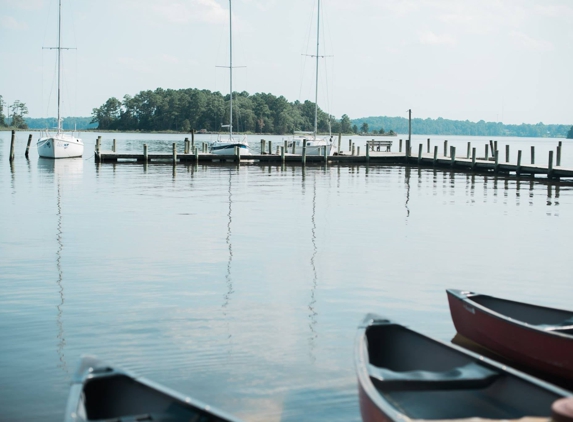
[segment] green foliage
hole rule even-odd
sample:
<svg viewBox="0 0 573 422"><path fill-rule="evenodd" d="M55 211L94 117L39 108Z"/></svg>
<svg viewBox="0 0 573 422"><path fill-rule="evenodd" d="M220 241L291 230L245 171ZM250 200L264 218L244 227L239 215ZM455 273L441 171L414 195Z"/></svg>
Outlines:
<svg viewBox="0 0 573 422"><path fill-rule="evenodd" d="M534 124L507 125L497 122L487 122L480 120L479 122L459 121L440 118L436 119L424 119L416 118L412 119L412 133L416 134L435 135L457 135L480 136L505 136L528 137L564 137L567 132L568 126L564 125L546 125L542 123ZM368 124L371 129L378 130L384 127L392 127L392 130L399 133L408 133L408 119L401 117L390 117L380 116L355 119L351 121L355 125L359 125Z"/></svg>
<svg viewBox="0 0 573 422"><path fill-rule="evenodd" d="M24 116L28 113L28 109L26 105L18 100L17 100L8 108L11 112L10 117L12 118L11 122L11 126L20 129L27 129L28 127L25 121Z"/></svg>
<svg viewBox="0 0 573 422"><path fill-rule="evenodd" d="M567 135L567 139L573 139L573 126L572 126L569 131Z"/></svg>
<svg viewBox="0 0 573 422"><path fill-rule="evenodd" d="M0 127L5 127L6 125L4 111L4 104L3 97L4 96L0 95Z"/></svg>
<svg viewBox="0 0 573 422"><path fill-rule="evenodd" d="M97 125L91 123L92 117L67 117L62 119L62 128L65 130L78 130L93 129L97 127ZM50 118L31 118L27 117L25 121L29 129L52 129L57 127L57 118L54 117Z"/></svg>
<svg viewBox="0 0 573 422"><path fill-rule="evenodd" d="M352 132L354 133L358 133L358 128L356 124L355 123L352 127Z"/></svg>
<svg viewBox="0 0 573 422"><path fill-rule="evenodd" d="M361 133L369 133L369 126L367 122L363 122L361 125Z"/></svg>
<svg viewBox="0 0 573 422"><path fill-rule="evenodd" d="M158 88L154 91L142 91L133 97L125 95L122 102L115 98L108 99L101 107L92 109L92 123L97 123L98 129L105 130L176 131L187 132L192 129L216 132L221 130L221 125L229 123L229 106L230 96L208 90L188 89L175 90ZM233 102L233 131L238 132L252 132L272 134L291 133L296 130L313 131L315 104L309 101L291 103L282 96L278 97L267 93L258 93L251 95L246 92L234 93ZM319 109L318 114L318 131L323 133L342 128L343 125ZM349 132L350 119L346 115L345 124L347 129L342 132Z"/></svg>

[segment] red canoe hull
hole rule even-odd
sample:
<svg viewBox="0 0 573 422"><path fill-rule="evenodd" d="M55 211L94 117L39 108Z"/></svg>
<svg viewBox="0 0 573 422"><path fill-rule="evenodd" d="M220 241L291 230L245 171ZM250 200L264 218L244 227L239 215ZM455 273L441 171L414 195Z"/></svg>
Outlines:
<svg viewBox="0 0 573 422"><path fill-rule="evenodd" d="M448 299L453 322L458 333L463 336L501 356L539 372L562 378L573 379L573 337L555 334L500 315L448 291Z"/></svg>

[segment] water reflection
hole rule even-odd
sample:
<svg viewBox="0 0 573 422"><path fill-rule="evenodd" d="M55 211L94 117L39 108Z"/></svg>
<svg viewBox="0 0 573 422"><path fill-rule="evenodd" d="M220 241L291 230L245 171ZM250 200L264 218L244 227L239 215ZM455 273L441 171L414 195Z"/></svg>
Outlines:
<svg viewBox="0 0 573 422"><path fill-rule="evenodd" d="M64 324L64 308L65 300L64 277L64 269L62 264L62 260L64 248L63 221L63 212L62 199L65 182L74 183L74 176L80 175L83 170L83 158L58 160L38 158L38 166L41 172L52 177L56 184L56 207L57 211L56 230L56 241L57 245L56 256L56 264L57 278L56 282L60 299L56 307L57 346L56 349L60 363L58 365L66 374L69 373L65 355L65 350L66 342Z"/></svg>
<svg viewBox="0 0 573 422"><path fill-rule="evenodd" d="M410 196L410 183L411 169L408 165L405 168L405 176L406 196L405 204L406 214L406 222L410 214L409 204Z"/></svg>
<svg viewBox="0 0 573 422"><path fill-rule="evenodd" d="M310 331L309 344L310 356L313 363L317 360L314 355L315 343L318 335L316 330L317 318L317 313L315 308L316 300L316 291L318 278L316 264L317 247L316 240L316 174L313 179L313 197L312 202L311 227L311 241L313 249L313 252L311 256L310 262L313 274L313 278L311 290L310 301L308 307L310 312L309 315L309 323Z"/></svg>
<svg viewBox="0 0 573 422"><path fill-rule="evenodd" d="M233 291L234 293L231 272L233 257L233 252L231 239L232 233L231 227L232 223L232 183L233 171L231 168L229 171L228 191L227 234L225 239L228 250L228 254L227 269L225 279L227 290L224 296L224 301L222 306L223 310L223 315L226 321L228 340L232 337L229 326L228 315L228 308Z"/></svg>

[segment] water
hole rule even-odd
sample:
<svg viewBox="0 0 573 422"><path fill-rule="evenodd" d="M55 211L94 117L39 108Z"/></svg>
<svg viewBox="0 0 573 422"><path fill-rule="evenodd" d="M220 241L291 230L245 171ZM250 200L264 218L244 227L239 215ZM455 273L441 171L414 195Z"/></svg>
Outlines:
<svg viewBox="0 0 573 422"><path fill-rule="evenodd" d="M444 289L461 288L562 308L571 308L569 242L573 235L573 195L571 183L511 178L394 166L322 167L238 166L144 164L94 164L92 154L96 134L85 134L85 158L58 161L39 159L34 149L28 162L23 156L27 134L19 134L14 165L8 163L10 133L0 133L0 419L13 421L62 420L71 376L82 354L92 354L250 421L358 421L359 412L353 362L353 345L356 327L366 312L380 313L447 342L454 336ZM180 135L102 134L106 150L117 137L119 150L140 149L144 141L168 152ZM534 145L541 151L556 147L557 140L511 138L512 147ZM464 148L468 139L482 148L487 138L451 138L450 142ZM564 144L563 165L570 161L569 144ZM265 137L278 143L281 137Z"/></svg>

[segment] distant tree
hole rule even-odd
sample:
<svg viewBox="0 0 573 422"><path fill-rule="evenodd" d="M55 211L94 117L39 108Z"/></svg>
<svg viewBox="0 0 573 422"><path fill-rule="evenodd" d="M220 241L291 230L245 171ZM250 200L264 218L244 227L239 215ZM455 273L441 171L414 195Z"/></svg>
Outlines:
<svg viewBox="0 0 573 422"><path fill-rule="evenodd" d="M361 128L361 132L364 133L369 133L369 127L368 123L364 122L363 124L362 122Z"/></svg>
<svg viewBox="0 0 573 422"><path fill-rule="evenodd" d="M352 127L352 132L354 133L358 133L358 128L356 124L355 123Z"/></svg>
<svg viewBox="0 0 573 422"><path fill-rule="evenodd" d="M343 133L350 133L352 132L351 121L348 115L344 114L343 114L340 121L340 132Z"/></svg>
<svg viewBox="0 0 573 422"><path fill-rule="evenodd" d="M573 126L572 126L567 135L567 139L573 139Z"/></svg>
<svg viewBox="0 0 573 422"><path fill-rule="evenodd" d="M98 123L98 128L103 130L112 129L117 129L118 123L121 113L121 108L122 104L117 98L113 97L106 101L106 103L99 108L94 108L92 112L92 119L91 123Z"/></svg>
<svg viewBox="0 0 573 422"><path fill-rule="evenodd" d="M24 116L28 114L28 110L26 105L18 100L17 100L9 107L11 110L11 116L12 120L10 125L19 129L27 129L28 127L24 118Z"/></svg>
<svg viewBox="0 0 573 422"><path fill-rule="evenodd" d="M4 111L4 103L2 95L0 95L0 127L5 127L6 125Z"/></svg>
<svg viewBox="0 0 573 422"><path fill-rule="evenodd" d="M381 136L382 135L386 133L385 132L384 128L380 128L378 132Z"/></svg>

